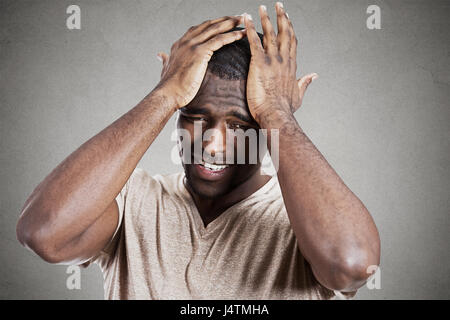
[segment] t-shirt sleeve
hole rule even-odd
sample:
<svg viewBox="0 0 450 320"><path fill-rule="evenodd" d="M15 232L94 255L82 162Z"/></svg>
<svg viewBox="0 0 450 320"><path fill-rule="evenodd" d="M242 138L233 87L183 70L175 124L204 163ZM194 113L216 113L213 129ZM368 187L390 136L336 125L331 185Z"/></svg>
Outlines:
<svg viewBox="0 0 450 320"><path fill-rule="evenodd" d="M118 233L121 228L124 214L125 207L125 203L129 187L131 181L134 176L137 169L132 173L132 174L122 189L116 197L115 200L117 204L118 208L119 217L118 218L118 223L111 239L110 244L111 244L116 237ZM107 251L109 244L102 250Z"/></svg>
<svg viewBox="0 0 450 320"><path fill-rule="evenodd" d="M320 288L321 296L325 298L325 299L336 300L346 300L353 299L356 293L356 291L352 292L342 292L337 290L333 290L326 287L319 282L314 275L311 268L311 274L315 281L319 286Z"/></svg>
<svg viewBox="0 0 450 320"><path fill-rule="evenodd" d="M349 300L354 299L355 296L357 292L356 290L352 292L343 292L335 290L334 289L334 293L335 295L337 300Z"/></svg>
<svg viewBox="0 0 450 320"><path fill-rule="evenodd" d="M121 236L121 231L123 223L127 199L132 185L136 183L136 180L140 180L137 178L144 173L144 170L140 168L136 168L126 183L118 194L115 198L118 208L119 217L118 218L118 223L111 239L107 245L95 256L83 265L86 266L93 262L99 264L102 268L106 266L111 258L115 253L119 241Z"/></svg>

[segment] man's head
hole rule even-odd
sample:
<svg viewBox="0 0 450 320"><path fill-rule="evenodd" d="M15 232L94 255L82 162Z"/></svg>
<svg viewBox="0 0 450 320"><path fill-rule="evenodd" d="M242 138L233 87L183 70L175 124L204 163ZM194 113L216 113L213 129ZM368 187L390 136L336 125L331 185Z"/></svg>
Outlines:
<svg viewBox="0 0 450 320"><path fill-rule="evenodd" d="M250 139L245 139L245 148L244 152L245 164L238 164L237 158L240 151L235 137L230 136L230 130L253 130L257 135L259 127L249 112L246 97L246 83L251 57L251 53L248 41L246 37L221 48L214 53L209 62L207 71L198 93L190 103L179 111L177 122L177 128L189 131L190 142L182 142L183 148L190 147L191 161L184 159L183 164L188 184L194 192L203 197L214 198L228 193L257 173L260 167L260 159L255 163L249 160L257 150L249 146ZM195 122L199 126L201 134L194 130ZM209 131L214 133L209 138L203 135ZM201 145L200 149L194 150L194 143ZM194 163L194 156L201 160L199 164ZM232 143L232 148L227 148L227 144ZM237 27L231 31L242 29ZM234 162L225 167L224 164ZM259 34L262 42L263 35Z"/></svg>
<svg viewBox="0 0 450 320"><path fill-rule="evenodd" d="M247 37L244 38L227 45L214 52L208 64L208 71L224 80L246 80L248 73L251 57L251 53L249 43ZM237 27L230 31L242 30L243 28ZM258 33L262 42L263 36L264 35Z"/></svg>

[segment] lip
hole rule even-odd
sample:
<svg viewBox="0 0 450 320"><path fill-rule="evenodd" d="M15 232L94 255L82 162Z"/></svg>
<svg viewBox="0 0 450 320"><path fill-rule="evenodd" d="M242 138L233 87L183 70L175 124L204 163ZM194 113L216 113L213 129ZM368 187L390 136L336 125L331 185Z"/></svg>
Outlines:
<svg viewBox="0 0 450 320"><path fill-rule="evenodd" d="M214 181L221 179L227 172L230 168L230 166L227 167L223 169L216 171L214 171L207 169L203 166L199 164L194 164L194 167L199 177L205 180Z"/></svg>

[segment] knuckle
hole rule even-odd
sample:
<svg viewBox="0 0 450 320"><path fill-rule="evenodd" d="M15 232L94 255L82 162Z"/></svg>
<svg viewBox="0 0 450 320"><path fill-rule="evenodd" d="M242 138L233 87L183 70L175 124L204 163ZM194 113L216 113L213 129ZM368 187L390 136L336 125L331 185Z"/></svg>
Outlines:
<svg viewBox="0 0 450 320"><path fill-rule="evenodd" d="M221 24L219 23L214 23L216 24L211 24L208 28L208 30L215 30L219 29Z"/></svg>
<svg viewBox="0 0 450 320"><path fill-rule="evenodd" d="M176 48L182 48L188 46L189 40L182 40L184 41L180 41L178 44L178 47Z"/></svg>
<svg viewBox="0 0 450 320"><path fill-rule="evenodd" d="M190 51L194 54L198 54L201 50L201 46L197 44L194 44L189 47Z"/></svg>
<svg viewBox="0 0 450 320"><path fill-rule="evenodd" d="M190 38L186 39L183 39L185 40L179 42L179 47L191 47L193 44L193 40Z"/></svg>
<svg viewBox="0 0 450 320"><path fill-rule="evenodd" d="M193 39L189 38L191 39L186 39L183 43L183 45L190 47L194 46L195 45Z"/></svg>
<svg viewBox="0 0 450 320"><path fill-rule="evenodd" d="M290 40L291 41L295 44L299 41L298 40L296 36L294 35L296 34L291 33Z"/></svg>

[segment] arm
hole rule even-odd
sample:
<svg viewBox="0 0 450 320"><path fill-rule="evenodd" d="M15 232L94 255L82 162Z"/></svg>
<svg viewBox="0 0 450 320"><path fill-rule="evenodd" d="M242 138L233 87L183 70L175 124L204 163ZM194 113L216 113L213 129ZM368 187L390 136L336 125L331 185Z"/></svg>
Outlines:
<svg viewBox="0 0 450 320"><path fill-rule="evenodd" d="M118 223L118 208L114 199L123 187L144 154L176 109L184 106L192 100L198 91L206 71L208 62L213 52L224 45L239 39L245 35L245 31L223 33L233 28L242 21L242 17L225 17L214 20L210 20L189 29L172 47L170 57L165 54L160 54L163 61L161 80L157 87L136 106L113 123L86 142L61 163L39 184L26 201L16 228L18 240L49 263L81 263L93 257L109 242Z"/></svg>
<svg viewBox="0 0 450 320"><path fill-rule="evenodd" d="M298 124L293 114L300 104L307 86L315 76L310 75L299 80L295 80L296 66L296 49L297 43L292 26L282 7L277 5L278 34L276 37L264 8L259 8L266 41L263 49L254 29L253 21L246 19L247 35L251 42L252 58L247 85L247 97L250 111L262 128L268 129L268 141L270 145L270 129L279 129L279 164L278 177L288 215L300 249L305 258L310 264L314 274L319 282L330 289L342 291L353 291L362 286L369 276L366 271L369 265L379 265L380 247L378 231L368 211L362 203L344 183L309 139ZM278 90L269 90L275 86Z"/></svg>
<svg viewBox="0 0 450 320"><path fill-rule="evenodd" d="M118 222L118 209L114 199L128 179L138 162L174 111L174 102L162 91L156 90L143 99L138 105L85 143L62 162L39 184L25 203L17 227L17 235L20 242L31 249L48 262L64 262L71 263L88 259L104 247L112 235ZM96 224L97 219L102 223Z"/></svg>
<svg viewBox="0 0 450 320"><path fill-rule="evenodd" d="M299 244L300 249L305 257L310 263L314 274L319 282L330 289L344 291L354 291L364 284L368 277L367 268L371 265L378 265L380 248L379 237L375 224L369 213L363 204L345 184L306 135L293 117L282 116L266 118L261 121L261 126L268 129L279 129L279 164L278 177L284 201L291 224Z"/></svg>

